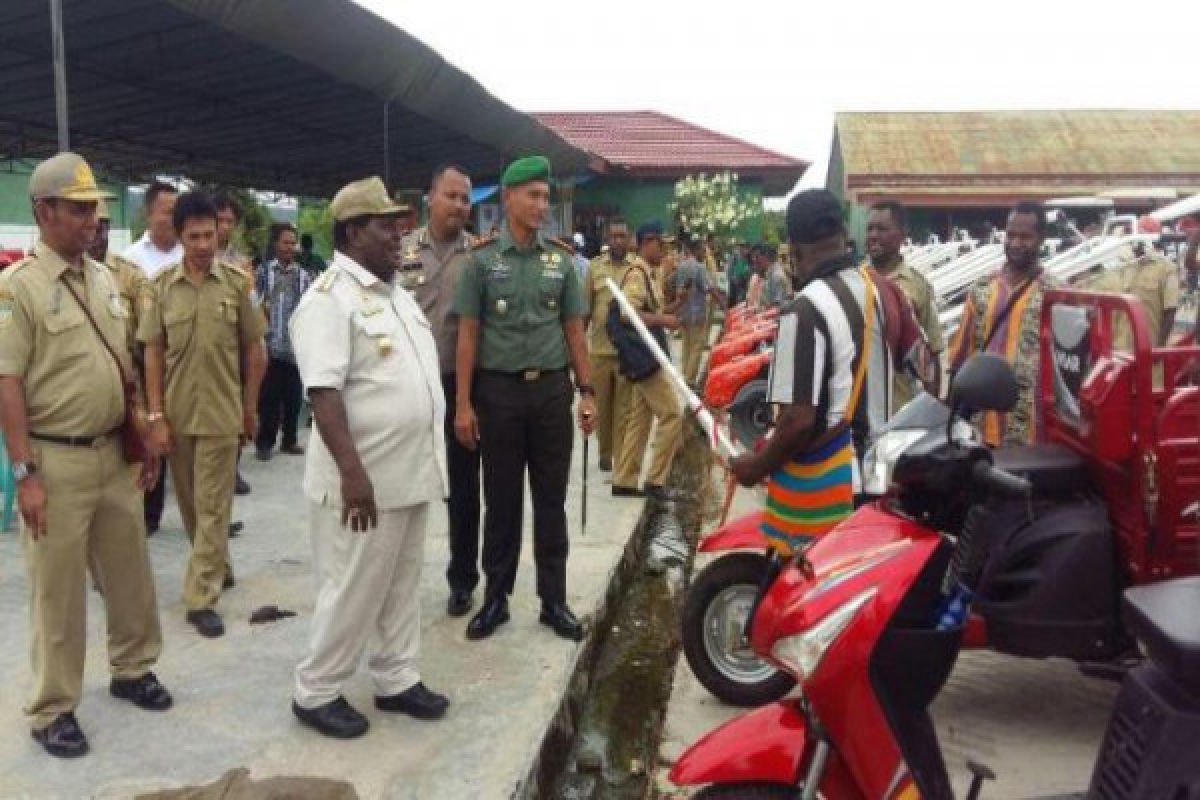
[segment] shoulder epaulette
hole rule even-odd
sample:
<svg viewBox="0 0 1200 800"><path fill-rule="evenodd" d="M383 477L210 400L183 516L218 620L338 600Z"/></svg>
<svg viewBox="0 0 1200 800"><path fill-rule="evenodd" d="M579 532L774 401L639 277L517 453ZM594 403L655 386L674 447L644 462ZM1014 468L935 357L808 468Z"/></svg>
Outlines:
<svg viewBox="0 0 1200 800"><path fill-rule="evenodd" d="M34 261L34 257L32 253L27 255L3 269L2 271L6 273L14 273L26 267Z"/></svg>
<svg viewBox="0 0 1200 800"><path fill-rule="evenodd" d="M496 234L492 233L478 238L471 244L470 249L471 251L481 249L493 243L498 238Z"/></svg>
<svg viewBox="0 0 1200 800"><path fill-rule="evenodd" d="M330 291L337 279L340 270L331 269L327 269L313 282L313 286L316 291L324 293Z"/></svg>
<svg viewBox="0 0 1200 800"><path fill-rule="evenodd" d="M246 279L250 277L251 273L242 266L233 262L222 259L219 259L219 263L239 278Z"/></svg>
<svg viewBox="0 0 1200 800"><path fill-rule="evenodd" d="M556 237L546 237L546 241L550 242L569 252L573 252L574 249L572 245L568 243L564 240Z"/></svg>

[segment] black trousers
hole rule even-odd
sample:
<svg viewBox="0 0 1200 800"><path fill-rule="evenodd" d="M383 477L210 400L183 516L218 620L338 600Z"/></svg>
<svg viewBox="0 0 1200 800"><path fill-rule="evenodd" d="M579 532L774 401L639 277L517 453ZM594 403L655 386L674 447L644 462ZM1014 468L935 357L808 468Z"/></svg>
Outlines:
<svg viewBox="0 0 1200 800"><path fill-rule="evenodd" d="M288 447L297 444L298 419L303 399L303 387L297 365L280 359L271 358L262 384L259 401L259 428L256 440L257 449L268 450L273 449L281 427L283 432L282 445Z"/></svg>
<svg viewBox="0 0 1200 800"><path fill-rule="evenodd" d="M164 510L167 466L165 458L162 465L156 484L144 492L144 519L147 529L147 533L158 528Z"/></svg>
<svg viewBox="0 0 1200 800"><path fill-rule="evenodd" d="M480 427L485 502L483 566L487 579L486 593L489 599L513 592L521 548L525 473L527 468L533 505L533 535L537 577L537 592L544 603L565 603L568 545L565 500L573 439L572 408L573 388L565 370L543 375L535 381L525 381L522 376L480 371L475 380L475 405Z"/></svg>
<svg viewBox="0 0 1200 800"><path fill-rule="evenodd" d="M454 423L456 391L456 374L442 374L446 407L445 432L449 486L448 508L450 561L446 573L448 584L452 590L473 591L479 583L480 483L480 449L468 450L459 443L454 432Z"/></svg>

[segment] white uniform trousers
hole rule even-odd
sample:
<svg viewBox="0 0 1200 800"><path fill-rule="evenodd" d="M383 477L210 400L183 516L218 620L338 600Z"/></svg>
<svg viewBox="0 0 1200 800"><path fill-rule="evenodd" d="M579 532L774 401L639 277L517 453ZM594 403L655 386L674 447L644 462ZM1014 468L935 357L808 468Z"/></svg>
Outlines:
<svg viewBox="0 0 1200 800"><path fill-rule="evenodd" d="M368 667L378 696L398 694L420 682L416 661L420 634L420 576L429 503L379 513L378 526L365 533L355 533L341 523L341 509L313 503L310 507L310 527L318 592L312 620L308 654L296 669L295 702L304 709L313 709L335 700L361 661L364 649L370 644Z"/></svg>

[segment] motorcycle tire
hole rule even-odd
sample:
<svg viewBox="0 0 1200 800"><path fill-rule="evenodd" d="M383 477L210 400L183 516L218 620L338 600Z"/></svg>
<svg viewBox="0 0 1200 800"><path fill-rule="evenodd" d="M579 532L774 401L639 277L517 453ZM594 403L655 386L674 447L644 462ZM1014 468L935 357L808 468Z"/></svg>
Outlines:
<svg viewBox="0 0 1200 800"><path fill-rule="evenodd" d="M685 656L694 675L707 690L722 701L738 707L757 707L782 698L795 687L795 681L792 676L775 668L757 656L741 658L723 653L714 653L709 649L718 647L710 630L719 604L731 602L731 598L744 600L755 595L762 577L767 568L767 557L761 553L737 552L721 556L697 573L688 589L682 616L682 637Z"/></svg>
<svg viewBox="0 0 1200 800"><path fill-rule="evenodd" d="M709 786L693 796L693 800L795 800L801 797L801 791L794 787L775 784L747 784L718 784Z"/></svg>
<svg viewBox="0 0 1200 800"><path fill-rule="evenodd" d="M729 428L735 439L746 449L753 450L761 439L767 435L772 425L772 407L767 401L767 379L759 378L749 382L740 388L729 408Z"/></svg>

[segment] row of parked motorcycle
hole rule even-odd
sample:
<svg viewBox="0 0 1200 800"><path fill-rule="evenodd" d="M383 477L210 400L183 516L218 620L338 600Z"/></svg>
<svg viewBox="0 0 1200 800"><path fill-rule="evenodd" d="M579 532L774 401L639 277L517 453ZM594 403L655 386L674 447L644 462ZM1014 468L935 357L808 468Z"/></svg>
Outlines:
<svg viewBox="0 0 1200 800"><path fill-rule="evenodd" d="M1003 359L978 354L956 374L945 401L922 392L896 415L861 460L874 491L848 520L788 560L771 553L759 531L760 512L730 521L704 537L699 550L714 556L690 585L683 617L684 655L701 684L725 702L756 709L702 738L675 763L670 778L679 786L701 787L703 799L954 797L929 710L963 648L984 648L1019 657L1071 659L1089 674L1123 681L1086 796L1094 798L1200 800L1200 388L1187 385L1189 367L1200 355L1196 344L1154 349L1135 320L1132 351L1113 348L1113 318L1144 313L1132 298L1072 290L1048 291L1042 318L1044 442L989 450L971 422L979 412L1011 410L1017 395L1015 377ZM706 401L724 400L734 436L770 428L770 409L760 403L739 431L737 395L759 377L723 385L720 366L769 359L777 312L729 311L721 339L712 350ZM1075 383L1057 373L1056 350L1079 349L1082 336L1084 354ZM991 772L973 763L969 797L978 797Z"/></svg>

